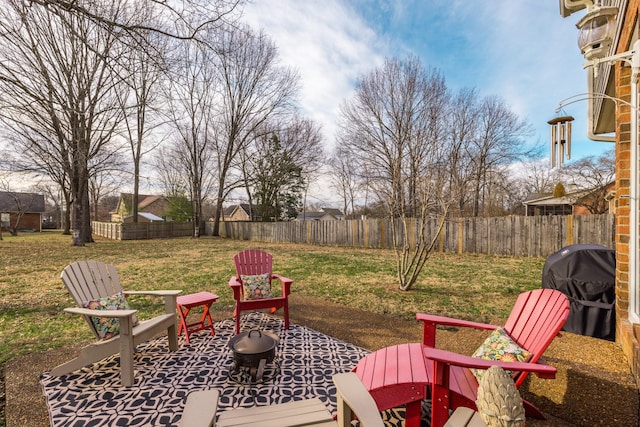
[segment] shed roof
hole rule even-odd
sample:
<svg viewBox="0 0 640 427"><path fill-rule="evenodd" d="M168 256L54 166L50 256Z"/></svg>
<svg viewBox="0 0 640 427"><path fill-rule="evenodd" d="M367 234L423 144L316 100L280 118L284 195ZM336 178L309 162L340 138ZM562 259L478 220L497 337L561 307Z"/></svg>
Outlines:
<svg viewBox="0 0 640 427"><path fill-rule="evenodd" d="M164 221L164 219L163 218L151 213L147 212L138 212L138 216L147 219L151 221ZM130 218L134 215L130 215L126 217L124 218Z"/></svg>
<svg viewBox="0 0 640 427"><path fill-rule="evenodd" d="M44 195L33 193L9 192L0 192L0 211L7 212L19 212L42 213L45 211Z"/></svg>

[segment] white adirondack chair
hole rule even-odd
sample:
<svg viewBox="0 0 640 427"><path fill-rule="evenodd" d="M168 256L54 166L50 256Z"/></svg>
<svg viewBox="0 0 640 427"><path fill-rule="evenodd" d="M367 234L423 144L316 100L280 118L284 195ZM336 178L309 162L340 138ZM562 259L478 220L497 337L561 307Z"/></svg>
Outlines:
<svg viewBox="0 0 640 427"><path fill-rule="evenodd" d="M315 398L265 406L259 406L229 410L221 413L216 423L216 416L219 391L214 389L190 392L179 425L181 427L240 427L244 426L279 427L317 426L328 427L350 427L354 415L360 421L360 425L364 427L384 427L384 423L378 410L375 402L355 373L348 372L334 375L333 379L337 392L337 422L319 398Z"/></svg>
<svg viewBox="0 0 640 427"><path fill-rule="evenodd" d="M121 382L123 386L131 386L134 382L134 368L133 357L136 345L146 341L165 330L167 331L170 352L178 349L176 322L176 297L182 290L131 291L122 290L115 266L96 261L80 261L67 265L61 275L61 279L79 307L63 309L68 313L81 314L99 340L82 349L79 356L54 368L50 373L57 376L67 374L120 351ZM139 325L133 327L135 310L131 309L107 310L96 310L83 307L86 302L113 295L119 292L128 295L136 294L158 296L164 296L165 313L147 321L140 321ZM120 325L119 334L109 339L101 339L91 319L93 316L119 319Z"/></svg>

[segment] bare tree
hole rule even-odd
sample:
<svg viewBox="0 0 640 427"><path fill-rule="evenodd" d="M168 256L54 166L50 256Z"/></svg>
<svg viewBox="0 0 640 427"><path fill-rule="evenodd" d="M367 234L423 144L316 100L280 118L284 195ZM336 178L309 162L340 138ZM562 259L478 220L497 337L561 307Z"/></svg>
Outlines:
<svg viewBox="0 0 640 427"><path fill-rule="evenodd" d="M337 194L341 197L343 205L343 211L346 216L350 210L352 216L355 212L355 203L359 189L362 185L362 181L351 163L348 152L341 146L337 146L330 161L330 179L332 187L336 190Z"/></svg>
<svg viewBox="0 0 640 427"><path fill-rule="evenodd" d="M19 150L35 156L51 156L58 169L63 171L68 184L73 205L72 226L74 230L73 245L81 245L92 241L89 205L90 160L109 146L121 117L112 94L120 81L113 72L113 65L109 60L120 48L117 32L106 30L73 14L53 13L50 9L18 0L5 0L8 7L4 8L0 34L0 82L4 103L1 114L4 120L12 123L16 130L16 140L20 145ZM118 3L102 9L114 17L118 16Z"/></svg>
<svg viewBox="0 0 640 427"><path fill-rule="evenodd" d="M188 177L183 173L184 167L181 163L174 160L181 157L175 150L179 150L179 146L174 144L168 147L161 146L155 153L153 158L156 172L163 187L164 193L170 203L166 214L174 221L185 221L193 218L193 205L188 197L190 193L190 185L188 181Z"/></svg>
<svg viewBox="0 0 640 427"><path fill-rule="evenodd" d="M456 200L457 216L464 216L466 212L466 206L469 200L467 188L473 180L473 160L470 154L470 146L477 133L480 111L478 107L478 95L475 89L463 88L452 99L449 107L447 136L444 140L449 153L450 183L450 188L457 192L453 195Z"/></svg>
<svg viewBox="0 0 640 427"><path fill-rule="evenodd" d="M123 79L129 90L117 93L118 99L123 112L123 119L125 138L129 144L133 168L133 191L132 208L133 222L138 222L138 205L141 168L142 157L161 144L163 139L159 132L155 132L163 123L160 118L161 91L157 89L166 72L167 48L166 40L151 31L145 33L137 32L137 38L144 39L144 44L154 45L153 58L148 50L140 49L132 49L121 56L121 60ZM147 9L144 13L145 21L150 22L155 19L152 9Z"/></svg>
<svg viewBox="0 0 640 427"><path fill-rule="evenodd" d="M570 181L580 189L589 190L589 194L579 199L577 204L586 208L593 214L599 214L607 212L608 208L608 203L606 199L607 194L610 190L609 185L615 180L615 157L614 150L609 150L599 156L589 156L573 162L565 166L562 172L568 182Z"/></svg>
<svg viewBox="0 0 640 427"><path fill-rule="evenodd" d="M215 175L214 160L215 93L218 80L215 64L215 53L207 45L188 43L181 46L167 97L169 101L169 112L174 133L169 150L169 156L160 160L164 162L176 162L180 169L180 173L187 177L185 183L188 189L192 207L193 237L199 237L203 232L202 204L211 187ZM160 168L166 172L171 172L173 167L166 165Z"/></svg>
<svg viewBox="0 0 640 427"><path fill-rule="evenodd" d="M262 125L269 119L275 119L279 113L288 109L298 88L298 76L293 71L277 66L277 50L275 44L263 33L255 34L247 27L221 32L217 49L219 53L217 65L220 75L220 84L216 131L217 185L216 205L213 229L213 235L218 235L223 203L227 194L242 184L242 177L239 173L235 176L231 175L233 166L238 160L238 156L259 132Z"/></svg>
<svg viewBox="0 0 640 427"><path fill-rule="evenodd" d="M387 206L396 256L399 285L400 290L408 290L414 285L434 246L440 229L428 237L423 223L433 215L438 217L441 230L451 202L444 147L439 141L446 111L445 105L446 91L442 77L435 71L425 69L416 57L405 60L387 59L381 67L357 80L355 96L342 106L339 126L338 143L347 150L354 166L362 175L366 171L370 183ZM416 234L411 230L417 219Z"/></svg>
<svg viewBox="0 0 640 427"><path fill-rule="evenodd" d="M176 39L185 40L197 40L200 30L209 30L213 27L228 24L234 22L240 10L241 0L187 0L177 4L163 0L150 0L142 2L131 1L123 4L123 8L144 6L148 8L159 7L162 19L154 21L140 21L129 15L114 15L105 11L100 2L89 0L30 0L29 3L46 7L53 13L62 16L73 15L83 20L88 19L95 24L109 30L116 29L133 36L131 40L145 40L136 36L153 32Z"/></svg>
<svg viewBox="0 0 640 427"><path fill-rule="evenodd" d="M491 171L497 171L499 167L505 168L515 161L526 156L526 152L523 148L523 139L530 134L531 128L529 124L518 118L516 114L509 110L502 100L496 97L486 97L479 103L479 121L476 135L472 140L470 148L470 155L473 162L473 170L474 180L470 189L472 196L472 216L479 216L482 203L487 193Z"/></svg>
<svg viewBox="0 0 640 427"><path fill-rule="evenodd" d="M522 175L520 179L527 194L533 194L552 193L554 186L562 179L557 169L548 167L548 161L538 159L536 160L529 160L522 163L518 169L522 169Z"/></svg>

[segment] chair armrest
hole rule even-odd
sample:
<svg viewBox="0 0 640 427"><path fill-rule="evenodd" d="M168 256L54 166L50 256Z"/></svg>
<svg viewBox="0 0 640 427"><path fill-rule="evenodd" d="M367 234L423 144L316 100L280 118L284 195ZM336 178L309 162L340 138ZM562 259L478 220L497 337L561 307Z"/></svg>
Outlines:
<svg viewBox="0 0 640 427"><path fill-rule="evenodd" d="M163 296L165 304L165 314L171 314L176 312L176 307L177 297L183 290L144 290L142 291L123 291L123 295L134 295L157 296Z"/></svg>
<svg viewBox="0 0 640 427"><path fill-rule="evenodd" d="M241 280L236 276L232 276L229 281L229 286L232 288L233 292L233 296L235 301L242 301L243 299L243 288Z"/></svg>
<svg viewBox="0 0 640 427"><path fill-rule="evenodd" d="M148 290L146 291L123 291L123 294L128 295L140 295L161 296L176 296L183 292L181 290Z"/></svg>
<svg viewBox="0 0 640 427"><path fill-rule="evenodd" d="M99 317L118 318L124 318L129 317L137 313L137 310L132 309L124 310L126 309L118 310L95 310L86 308L74 307L69 308L64 308L65 312L69 313L82 315Z"/></svg>
<svg viewBox="0 0 640 427"><path fill-rule="evenodd" d="M290 288L293 282L293 280L277 274L272 274L272 279L276 279L281 281L282 282L283 296L287 297L290 293Z"/></svg>
<svg viewBox="0 0 640 427"><path fill-rule="evenodd" d="M522 362L505 362L490 360L486 360L456 353L434 348L424 347L423 351L426 358L435 362L448 365L459 366L467 368L483 369L487 369L492 366L496 365L506 370L515 371L519 371L534 372L539 378L551 379L555 378L557 370L555 367L545 364Z"/></svg>
<svg viewBox="0 0 640 427"><path fill-rule="evenodd" d="M436 326L440 325L458 327L464 327L487 330L495 330L497 326L489 324L451 318L447 317L418 313L416 315L416 319L423 322L423 335L422 344L432 347L435 347L436 335Z"/></svg>
<svg viewBox="0 0 640 427"><path fill-rule="evenodd" d="M361 425L368 427L385 427L380 415L376 403L356 374L351 372L333 375L333 381L337 389L338 417L338 427L351 426L351 421L353 414L357 417Z"/></svg>
<svg viewBox="0 0 640 427"><path fill-rule="evenodd" d="M189 393L178 427L208 427L215 426L215 418L219 396L218 390L203 390Z"/></svg>

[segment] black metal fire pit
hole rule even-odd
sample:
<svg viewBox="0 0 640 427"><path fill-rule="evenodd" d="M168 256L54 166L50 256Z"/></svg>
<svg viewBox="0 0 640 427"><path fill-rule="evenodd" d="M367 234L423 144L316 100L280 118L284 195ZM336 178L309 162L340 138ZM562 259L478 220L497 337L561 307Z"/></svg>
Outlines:
<svg viewBox="0 0 640 427"><path fill-rule="evenodd" d="M232 371L228 371L231 377L231 372L237 373L243 370L248 371L252 382L262 381L267 364L272 363L276 358L276 348L279 343L279 338L275 334L258 330L249 330L251 331L241 333L231 338L228 343L228 347L233 351L234 357L234 363Z"/></svg>

